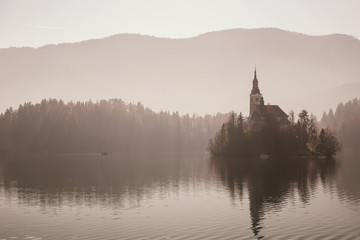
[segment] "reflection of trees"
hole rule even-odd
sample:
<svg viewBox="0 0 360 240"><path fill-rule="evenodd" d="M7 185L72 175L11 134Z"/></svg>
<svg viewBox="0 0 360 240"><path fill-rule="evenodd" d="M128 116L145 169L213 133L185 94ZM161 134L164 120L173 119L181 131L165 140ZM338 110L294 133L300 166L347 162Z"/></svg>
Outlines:
<svg viewBox="0 0 360 240"><path fill-rule="evenodd" d="M261 222L266 212L272 210L280 210L286 204L286 200L294 198L298 194L301 201L305 204L309 201L311 192L315 190L319 178L324 187L332 184L337 167L336 162L332 160L318 159L290 159L282 161L269 160L265 161L258 161L227 159L213 159L212 163L222 181L228 188L232 197L238 193L242 199L244 188L246 185L249 198L252 229L256 238L262 238L260 231L262 227Z"/></svg>
<svg viewBox="0 0 360 240"><path fill-rule="evenodd" d="M102 158L96 155L45 155L43 156L27 156L1 161L0 170L0 186L4 189L6 198L15 197L20 204L37 205L44 207L59 208L63 206L82 205L89 205L94 204L116 209L123 208L125 204L129 207L138 206L144 197L151 197L154 192L163 195L171 191L179 191L180 183L192 184L186 179L200 178L206 172L183 171L184 166L192 162L192 168L196 170L202 169L195 164L204 164L196 159L180 156L170 156L166 155L152 156L110 156Z"/></svg>
<svg viewBox="0 0 360 240"><path fill-rule="evenodd" d="M340 155L341 162L342 174L339 174L337 181L337 194L341 201L356 206L360 206L360 183L359 179L360 159L360 155L356 154L347 154L343 153L345 154Z"/></svg>

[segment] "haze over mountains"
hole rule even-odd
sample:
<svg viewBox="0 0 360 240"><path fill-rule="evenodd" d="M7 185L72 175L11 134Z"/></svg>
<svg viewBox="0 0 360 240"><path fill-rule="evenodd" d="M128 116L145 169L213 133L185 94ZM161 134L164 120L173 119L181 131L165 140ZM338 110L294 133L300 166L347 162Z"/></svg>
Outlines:
<svg viewBox="0 0 360 240"><path fill-rule="evenodd" d="M49 45L39 48L16 48L0 49L0 113L10 106L16 107L26 101L39 102L44 98L59 98L69 101L121 98L127 102L141 102L146 106L156 110L167 110L202 114L206 113L227 112L231 110L241 111L247 116L249 109L249 97L255 63L257 67L260 90L264 97L266 103L279 104L286 113L292 109L296 112L304 108L320 117L323 111L336 107L340 100L344 102L356 97L360 97L360 41L350 36L337 34L325 36L311 36L270 28L266 29L238 29L207 33L196 37L185 39L169 39L131 34L121 34L106 38L76 43L69 43L57 45Z"/></svg>

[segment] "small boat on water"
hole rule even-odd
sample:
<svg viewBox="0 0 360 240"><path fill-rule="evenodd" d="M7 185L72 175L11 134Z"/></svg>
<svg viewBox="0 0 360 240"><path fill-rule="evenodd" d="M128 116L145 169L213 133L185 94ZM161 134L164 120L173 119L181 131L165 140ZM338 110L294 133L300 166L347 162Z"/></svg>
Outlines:
<svg viewBox="0 0 360 240"><path fill-rule="evenodd" d="M100 155L103 156L107 156L108 154L108 152L106 151L101 151Z"/></svg>
<svg viewBox="0 0 360 240"><path fill-rule="evenodd" d="M259 157L261 160L265 160L269 159L270 155L264 154L260 154Z"/></svg>

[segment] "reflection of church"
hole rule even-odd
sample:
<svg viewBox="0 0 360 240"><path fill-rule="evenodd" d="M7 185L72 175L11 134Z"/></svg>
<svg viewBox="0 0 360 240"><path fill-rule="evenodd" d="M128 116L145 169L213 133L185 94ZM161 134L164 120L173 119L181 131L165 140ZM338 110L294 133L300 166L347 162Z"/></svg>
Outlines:
<svg viewBox="0 0 360 240"><path fill-rule="evenodd" d="M260 131L265 125L267 120L272 117L276 120L280 127L280 129L284 129L288 128L290 123L288 119L288 115L277 105L265 105L264 100L258 86L258 82L256 70L255 68L253 83L253 86L250 95L250 107L249 122L251 131L256 132Z"/></svg>
<svg viewBox="0 0 360 240"><path fill-rule="evenodd" d="M337 161L315 161L311 158L307 159L302 158L291 161L262 161L258 162L250 161L223 161L226 159L213 159L215 172L219 174L219 178L225 185L231 196L235 196L237 192L241 202L244 195L248 194L250 217L250 225L255 239L263 239L266 231L263 230L267 228L266 223L278 220L282 217L270 218L268 213L273 212L279 213L288 207L289 202L294 203L299 201L300 205L308 205L311 199L310 195L318 189L318 184L322 184L322 187L328 191L333 188L339 167Z"/></svg>

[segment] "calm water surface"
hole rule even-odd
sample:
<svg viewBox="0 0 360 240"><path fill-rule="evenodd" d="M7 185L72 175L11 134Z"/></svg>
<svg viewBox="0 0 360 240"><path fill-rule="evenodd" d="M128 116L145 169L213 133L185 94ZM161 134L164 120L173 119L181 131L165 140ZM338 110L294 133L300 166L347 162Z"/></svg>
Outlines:
<svg viewBox="0 0 360 240"><path fill-rule="evenodd" d="M96 154L26 155L2 156L0 160L0 239L262 239L360 239L360 156L352 155L339 156L336 161L301 159L289 159L283 162L272 159L264 161L239 161L220 159L209 159L208 155L197 153L185 154L162 154L110 155L102 158Z"/></svg>

